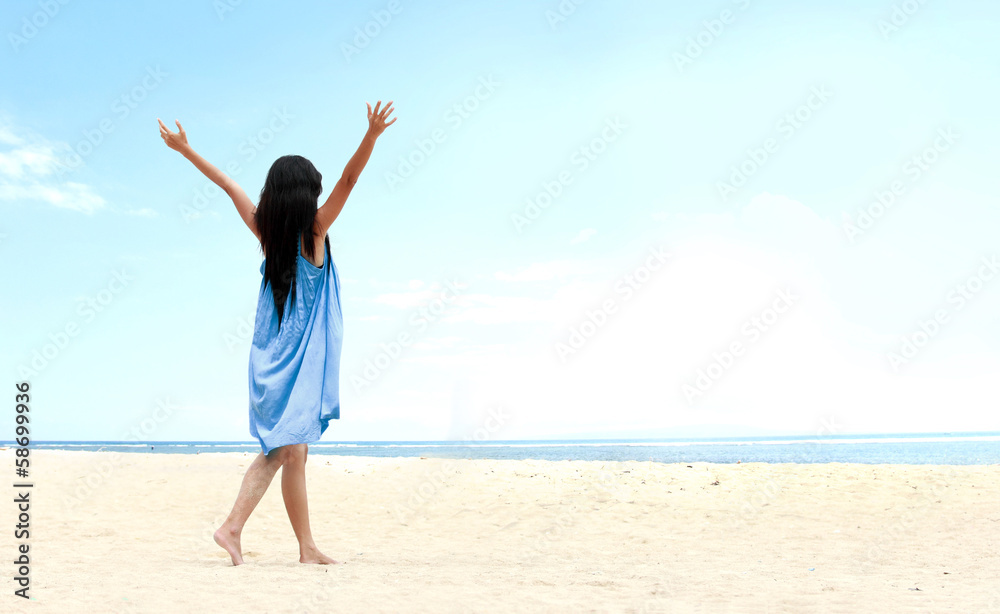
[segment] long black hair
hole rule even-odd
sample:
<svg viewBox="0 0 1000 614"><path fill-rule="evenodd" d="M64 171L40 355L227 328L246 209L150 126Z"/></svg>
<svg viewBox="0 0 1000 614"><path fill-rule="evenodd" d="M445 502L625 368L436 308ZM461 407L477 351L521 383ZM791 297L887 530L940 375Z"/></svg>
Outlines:
<svg viewBox="0 0 1000 614"><path fill-rule="evenodd" d="M294 305L297 262L297 240L305 234L308 238L304 243L305 252L311 260L315 253L314 224L321 187L322 176L308 159L297 155L286 155L277 159L270 168L254 216L254 221L260 237L262 252L265 256L264 280L265 286L270 283L279 321L279 331L283 317L286 299L290 296L290 306Z"/></svg>

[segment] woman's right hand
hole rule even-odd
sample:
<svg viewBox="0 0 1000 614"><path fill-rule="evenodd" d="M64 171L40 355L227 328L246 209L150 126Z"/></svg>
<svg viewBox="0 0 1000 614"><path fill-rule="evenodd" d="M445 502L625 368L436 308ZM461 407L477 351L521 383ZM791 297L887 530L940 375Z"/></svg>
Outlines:
<svg viewBox="0 0 1000 614"><path fill-rule="evenodd" d="M369 131L373 136L378 137L385 129L388 126L395 122L397 118L394 118L387 123L386 120L393 109L392 104L393 101L389 101L384 108L380 111L381 101L378 101L373 112L371 105L366 102L368 109Z"/></svg>
<svg viewBox="0 0 1000 614"><path fill-rule="evenodd" d="M156 118L160 128L160 134L167 146L183 154L185 150L189 147L187 140L186 133L178 120L174 120L178 128L178 132L173 132L164 124L160 118Z"/></svg>

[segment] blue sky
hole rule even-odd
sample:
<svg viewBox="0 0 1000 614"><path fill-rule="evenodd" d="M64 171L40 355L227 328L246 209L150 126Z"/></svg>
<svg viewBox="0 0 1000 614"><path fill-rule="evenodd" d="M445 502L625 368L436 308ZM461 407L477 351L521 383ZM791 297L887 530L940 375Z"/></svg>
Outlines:
<svg viewBox="0 0 1000 614"><path fill-rule="evenodd" d="M247 440L247 357L260 275L258 246L229 201L159 138L155 118L182 120L194 149L232 174L255 200L271 162L282 154L304 154L324 173L326 194L366 131L365 102L394 99L398 121L385 132L330 236L342 283L345 318L341 416L325 440L593 437L815 433L831 418L842 432L999 430L995 386L1000 370L996 158L999 48L993 41L1000 8L991 2L723 2L690 4L629 2L279 3L197 1L164 3L9 2L0 21L5 43L0 52L0 253L4 258L2 367L11 384L25 378L32 383L34 436L39 439Z"/></svg>

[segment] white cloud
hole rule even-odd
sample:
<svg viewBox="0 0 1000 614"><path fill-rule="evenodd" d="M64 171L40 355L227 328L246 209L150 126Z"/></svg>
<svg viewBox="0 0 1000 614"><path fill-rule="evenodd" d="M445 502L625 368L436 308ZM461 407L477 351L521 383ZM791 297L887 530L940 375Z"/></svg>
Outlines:
<svg viewBox="0 0 1000 614"><path fill-rule="evenodd" d="M789 250L814 252L840 246L842 242L842 231L831 222L823 219L812 210L801 203L782 195L774 195L765 192L754 197L741 212L741 221L746 229L757 237L763 242L776 243Z"/></svg>
<svg viewBox="0 0 1000 614"><path fill-rule="evenodd" d="M378 295L371 299L373 302L385 305L399 309L406 309L413 308L425 303L432 298L431 293L415 291L413 292L401 292L383 293Z"/></svg>
<svg viewBox="0 0 1000 614"><path fill-rule="evenodd" d="M462 347L465 341L463 337L457 336L446 336L444 337L428 337L422 338L415 342L412 347L416 350L427 351L439 351L452 350Z"/></svg>
<svg viewBox="0 0 1000 614"><path fill-rule="evenodd" d="M16 129L9 125L0 125L0 144L11 147L0 148L0 201L41 201L57 207L90 214L105 207L106 201L88 185L77 182L61 182L55 177L61 165L57 152L71 149L66 143L52 142L27 130Z"/></svg>
<svg viewBox="0 0 1000 614"><path fill-rule="evenodd" d="M554 304L552 300L541 299L519 296L500 296L482 293L461 296L461 303L454 313L443 319L449 322L469 322L488 325L493 324L504 324L530 322L547 322L552 320L553 316L552 311Z"/></svg>
<svg viewBox="0 0 1000 614"><path fill-rule="evenodd" d="M585 242L595 235L596 235L597 231L591 228L587 228L580 231L570 242L572 244L577 244Z"/></svg>
<svg viewBox="0 0 1000 614"><path fill-rule="evenodd" d="M38 177L51 175L56 169L59 163L53 147L46 143L38 142L26 144L22 142L14 149L0 153L0 173L9 177L19 179L28 176Z"/></svg>
<svg viewBox="0 0 1000 614"><path fill-rule="evenodd" d="M498 271L493 275L496 280L507 282L544 281L550 281L560 278L565 278L572 275L580 275L592 272L594 268L579 260L558 260L545 262L533 263L512 273Z"/></svg>
<svg viewBox="0 0 1000 614"><path fill-rule="evenodd" d="M105 203L104 199L94 193L90 187L84 184L73 182L67 182L61 186L44 184L38 181L18 183L12 183L0 178L0 200L9 201L29 200L46 202L57 207L70 209L90 214L104 207Z"/></svg>
<svg viewBox="0 0 1000 614"><path fill-rule="evenodd" d="M423 289L401 292L391 292L379 294L369 300L376 303L400 309L413 309L422 307L434 302L440 302L448 306L455 304L457 299L461 299L464 292L465 284L453 282L446 284L435 282ZM413 281L407 282L407 287L413 287ZM370 286L378 282L370 281Z"/></svg>
<svg viewBox="0 0 1000 614"><path fill-rule="evenodd" d="M982 430L996 427L991 412L994 382L1000 371L1000 356L976 337L971 313L963 313L898 374L891 371L886 354L899 344L899 331L883 326L870 314L888 312L903 320L899 330L916 327L917 321L867 295L870 284L857 285L866 274L880 281L883 273L868 271L884 250L874 236L865 253L844 243L837 226L801 203L780 195L762 194L729 213L688 216L664 215L672 235L670 260L627 300L613 286L630 268L581 261L557 260L494 274L494 285L464 296L460 306L434 324L436 339L421 338L390 376L392 389L419 399L451 387L456 378L465 377L471 397L462 403L461 412L500 400L523 420L505 435L514 438L566 434L569 423L582 431L714 424L731 429L744 425L770 432L816 432L826 416L850 431ZM681 391L736 341L744 351L692 405ZM772 304L778 290L787 288L799 296L791 309L753 341L744 331L745 324ZM564 363L555 349L595 316L603 322ZM432 406L421 420L430 426L448 421L450 409ZM863 311L845 312L846 295L860 295L869 304ZM606 299L615 299L615 311L605 319L593 315ZM993 302L984 294L973 308L989 315Z"/></svg>
<svg viewBox="0 0 1000 614"><path fill-rule="evenodd" d="M13 134L6 126L0 125L0 144L4 144L17 145L23 143L23 139Z"/></svg>

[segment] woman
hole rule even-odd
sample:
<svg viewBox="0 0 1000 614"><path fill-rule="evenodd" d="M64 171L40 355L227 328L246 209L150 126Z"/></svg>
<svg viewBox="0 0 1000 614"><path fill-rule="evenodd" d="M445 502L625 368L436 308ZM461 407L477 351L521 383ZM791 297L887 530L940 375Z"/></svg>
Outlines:
<svg viewBox="0 0 1000 614"><path fill-rule="evenodd" d="M304 468L310 443L318 441L331 419L339 419L339 369L343 320L341 311L339 275L331 257L327 235L369 158L376 140L395 119L385 122L392 110L392 100L380 112L380 100L373 111L367 102L369 129L323 206L317 208L322 176L310 162L301 156L283 156L272 164L256 208L241 186L190 148L183 126L177 121L178 132L170 131L158 117L161 136L167 145L183 155L230 196L244 222L259 240L264 259L260 268L262 277L249 363L250 431L263 448L246 472L236 501L226 521L214 534L215 541L230 554L233 565L243 564L240 539L243 527L280 467L283 500L299 546L301 563L334 564L334 560L320 552L312 538L309 523Z"/></svg>

